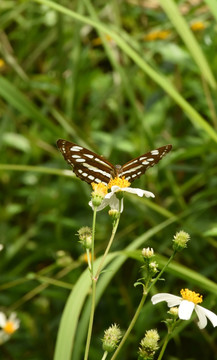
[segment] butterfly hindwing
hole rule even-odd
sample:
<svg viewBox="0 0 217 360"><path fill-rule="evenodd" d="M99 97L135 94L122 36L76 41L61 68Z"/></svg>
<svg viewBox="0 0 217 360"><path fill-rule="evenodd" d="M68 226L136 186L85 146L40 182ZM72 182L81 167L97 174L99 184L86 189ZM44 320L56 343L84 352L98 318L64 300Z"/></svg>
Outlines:
<svg viewBox="0 0 217 360"><path fill-rule="evenodd" d="M106 160L102 157L87 149L81 146L71 142L65 140L59 139L57 142L57 146L63 155L66 161L73 167L73 171L77 177L84 181L88 183L92 183L93 182L98 183L102 182L107 185L111 178L111 173L113 170L113 165Z"/></svg>

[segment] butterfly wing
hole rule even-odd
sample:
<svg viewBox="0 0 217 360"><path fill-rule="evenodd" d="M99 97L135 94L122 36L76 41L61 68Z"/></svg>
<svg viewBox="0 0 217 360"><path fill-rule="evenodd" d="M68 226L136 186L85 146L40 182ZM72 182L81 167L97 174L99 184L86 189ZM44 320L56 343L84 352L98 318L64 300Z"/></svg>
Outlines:
<svg viewBox="0 0 217 360"><path fill-rule="evenodd" d="M121 176L124 176L126 180L127 180L131 183L145 173L148 169L156 164L172 149L172 145L166 145L164 146L159 148L151 151L136 158L131 160L124 165L123 164Z"/></svg>
<svg viewBox="0 0 217 360"><path fill-rule="evenodd" d="M114 170L114 166L102 157L87 149L81 146L71 142L64 140L60 139L57 141L57 145L62 154L67 162L73 167L73 171L77 177L84 181L88 183L92 183L93 182L98 183L102 182L106 185L108 184L111 178L111 174Z"/></svg>

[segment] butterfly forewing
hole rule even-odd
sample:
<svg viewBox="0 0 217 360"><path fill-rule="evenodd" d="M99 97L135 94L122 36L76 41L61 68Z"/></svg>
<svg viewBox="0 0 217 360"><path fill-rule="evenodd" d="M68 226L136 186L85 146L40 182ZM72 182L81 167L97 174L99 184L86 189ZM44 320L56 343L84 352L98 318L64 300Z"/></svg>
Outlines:
<svg viewBox="0 0 217 360"><path fill-rule="evenodd" d="M73 168L75 175L85 182L90 183L94 182L99 183L101 182L107 185L112 177L118 176L123 177L131 183L145 173L145 171L159 162L163 156L164 156L170 151L172 147L171 145L167 145L151 151L136 158L131 160L121 167L122 166L114 166L104 158L85 148L81 146L71 142L64 140L57 140L57 145L63 155L65 159Z"/></svg>
<svg viewBox="0 0 217 360"><path fill-rule="evenodd" d="M124 165L123 164L121 176L124 176L126 180L127 180L131 183L145 173L148 169L156 164L172 149L172 145L167 145L151 151L131 160Z"/></svg>
<svg viewBox="0 0 217 360"><path fill-rule="evenodd" d="M87 149L79 145L70 142L65 140L59 139L57 142L57 146L63 155L66 161L71 165L76 176L88 183L93 183L91 182L108 184L111 178L111 173L115 167L102 157Z"/></svg>

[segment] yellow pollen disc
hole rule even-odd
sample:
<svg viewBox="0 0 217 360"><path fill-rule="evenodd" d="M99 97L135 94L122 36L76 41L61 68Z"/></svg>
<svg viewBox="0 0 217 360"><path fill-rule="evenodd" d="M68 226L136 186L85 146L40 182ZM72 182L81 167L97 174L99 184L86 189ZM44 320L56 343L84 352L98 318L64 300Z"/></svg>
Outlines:
<svg viewBox="0 0 217 360"><path fill-rule="evenodd" d="M131 185L130 182L123 177L121 178L117 177L115 178L110 180L109 185L108 183L108 188L111 188L113 186L119 186L121 188L129 187Z"/></svg>
<svg viewBox="0 0 217 360"><path fill-rule="evenodd" d="M108 192L108 188L105 184L101 183L91 183L91 185L93 189L96 194L104 197L107 193Z"/></svg>
<svg viewBox="0 0 217 360"><path fill-rule="evenodd" d="M184 300L187 300L193 302L194 304L198 304L202 302L203 301L202 297L203 296L198 293L195 293L195 292L188 289L182 289L180 292L181 295Z"/></svg>
<svg viewBox="0 0 217 360"><path fill-rule="evenodd" d="M13 334L14 333L16 329L15 330L14 323L12 321L8 321L8 323L7 321L3 329L5 333L9 334Z"/></svg>

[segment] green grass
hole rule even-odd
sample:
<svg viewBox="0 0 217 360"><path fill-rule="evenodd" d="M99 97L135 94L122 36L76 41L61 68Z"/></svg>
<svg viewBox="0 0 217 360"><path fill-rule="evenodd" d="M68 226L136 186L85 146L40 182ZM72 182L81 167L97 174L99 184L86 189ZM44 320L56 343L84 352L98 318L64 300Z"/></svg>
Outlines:
<svg viewBox="0 0 217 360"><path fill-rule="evenodd" d="M37 0L27 1L3 0L0 4L0 116L0 184L1 188L0 225L0 242L5 246L1 252L0 309L8 314L15 310L21 320L20 329L1 348L4 359L21 359L35 360L60 359L62 350L75 360L83 359L82 350L85 346L89 304L89 272L83 258L83 249L75 235L81 226L92 226L92 211L89 206L91 188L73 175L56 147L57 138L62 138L82 145L108 158L112 163L121 164L149 150L171 143L173 151L133 185L154 192L155 199L136 198L132 195L126 195L124 208L117 234L109 255L107 269L100 277L90 359L102 358L101 340L105 329L113 323L119 323L122 330L126 330L141 298L141 288L133 285L141 275L140 250L144 247L153 246L161 268L171 254L172 239L176 231L182 229L190 233L191 239L186 250L178 254L160 282L155 286L155 292L168 292L178 295L181 288L187 287L203 294L206 307L216 313L216 263L217 152L216 79L217 60L216 11L211 1L184 7L182 2L161 1L161 7L148 7L149 3L87 1L59 1ZM205 331L199 331L195 324L183 322L183 328L169 344L165 359L217 359L216 330L209 324ZM149 297L120 358L127 360L137 359L138 346L146 330L158 327L162 339L167 329L161 322L166 316L166 306L152 307ZM106 247L111 229L111 222L105 210L98 214L95 247L97 257L101 256ZM155 30L168 30L168 38L148 41L146 35ZM199 31L192 31L190 25L197 20L205 27ZM70 320L70 316L79 318L78 324ZM60 250L66 255L61 257Z"/></svg>

